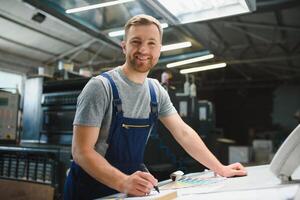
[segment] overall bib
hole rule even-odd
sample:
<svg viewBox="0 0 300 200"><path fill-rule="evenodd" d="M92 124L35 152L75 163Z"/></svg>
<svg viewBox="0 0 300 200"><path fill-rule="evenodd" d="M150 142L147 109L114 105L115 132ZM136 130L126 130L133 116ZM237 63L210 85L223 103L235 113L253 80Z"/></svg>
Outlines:
<svg viewBox="0 0 300 200"><path fill-rule="evenodd" d="M105 157L109 163L124 173L129 175L141 169L140 165L143 163L144 151L149 136L157 119L158 113L156 96L153 85L149 79L148 81L151 100L150 106L151 110L148 118L144 119L127 118L123 116L122 103L116 86L109 74L103 72L102 76L108 79L112 89L113 95L113 112L109 135L107 141L109 145ZM82 200L86 199L88 200L102 197L119 192L100 183L89 175L78 165L73 161L71 165L71 168L66 181L64 191L64 199L67 200Z"/></svg>

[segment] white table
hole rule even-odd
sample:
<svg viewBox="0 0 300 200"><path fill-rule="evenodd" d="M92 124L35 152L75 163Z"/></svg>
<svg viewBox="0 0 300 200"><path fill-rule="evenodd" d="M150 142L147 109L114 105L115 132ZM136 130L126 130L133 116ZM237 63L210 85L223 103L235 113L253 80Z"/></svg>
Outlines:
<svg viewBox="0 0 300 200"><path fill-rule="evenodd" d="M300 189L300 166L293 175L292 178L298 180L287 184L282 184L280 180L272 174L269 169L269 165L262 165L260 166L247 167L248 175L243 177L228 178L215 184L197 186L188 188L176 189L178 197L176 198L179 200L195 200L199 199L204 200L218 200L216 199L225 200L250 200L257 199L270 200L268 199L277 200L282 200L293 199L298 189ZM142 197L126 198L124 199L141 200L145 200L154 199L158 196L150 196ZM210 176L210 174L206 173L194 173L187 176ZM110 198L125 197L121 194L117 194L119 195L110 196ZM164 181L159 184L163 183L170 182L168 181ZM167 193L167 191L162 191L162 193Z"/></svg>

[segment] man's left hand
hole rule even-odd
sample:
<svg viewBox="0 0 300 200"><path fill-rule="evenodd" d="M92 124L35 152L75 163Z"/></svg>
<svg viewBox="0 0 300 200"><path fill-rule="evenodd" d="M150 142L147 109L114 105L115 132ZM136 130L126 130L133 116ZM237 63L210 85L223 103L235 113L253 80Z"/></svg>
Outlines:
<svg viewBox="0 0 300 200"><path fill-rule="evenodd" d="M245 168L242 164L238 163L234 163L226 166L222 166L224 167L221 169L220 175L224 177L242 176L246 176L247 174L247 172Z"/></svg>

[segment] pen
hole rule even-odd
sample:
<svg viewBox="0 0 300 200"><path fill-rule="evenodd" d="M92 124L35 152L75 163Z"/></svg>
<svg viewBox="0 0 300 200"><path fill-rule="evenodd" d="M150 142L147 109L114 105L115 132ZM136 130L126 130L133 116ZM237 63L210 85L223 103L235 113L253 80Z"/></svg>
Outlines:
<svg viewBox="0 0 300 200"><path fill-rule="evenodd" d="M141 170L145 172L150 173L145 164L142 163L141 166ZM159 194L160 192L158 186L156 186L158 185L154 186L154 188Z"/></svg>

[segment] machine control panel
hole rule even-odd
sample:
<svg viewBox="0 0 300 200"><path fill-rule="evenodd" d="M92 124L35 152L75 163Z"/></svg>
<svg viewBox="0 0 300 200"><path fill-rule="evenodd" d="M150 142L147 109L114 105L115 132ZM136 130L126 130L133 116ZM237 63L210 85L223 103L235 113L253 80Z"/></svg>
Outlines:
<svg viewBox="0 0 300 200"><path fill-rule="evenodd" d="M49 93L43 94L42 99L42 103L41 101L42 106L50 106L67 105L76 105L77 101L77 97L78 97L81 91L71 91L69 92L65 92Z"/></svg>
<svg viewBox="0 0 300 200"><path fill-rule="evenodd" d="M19 95L4 91L0 91L0 140L11 141L16 141L17 139L17 131L18 117L19 99Z"/></svg>

